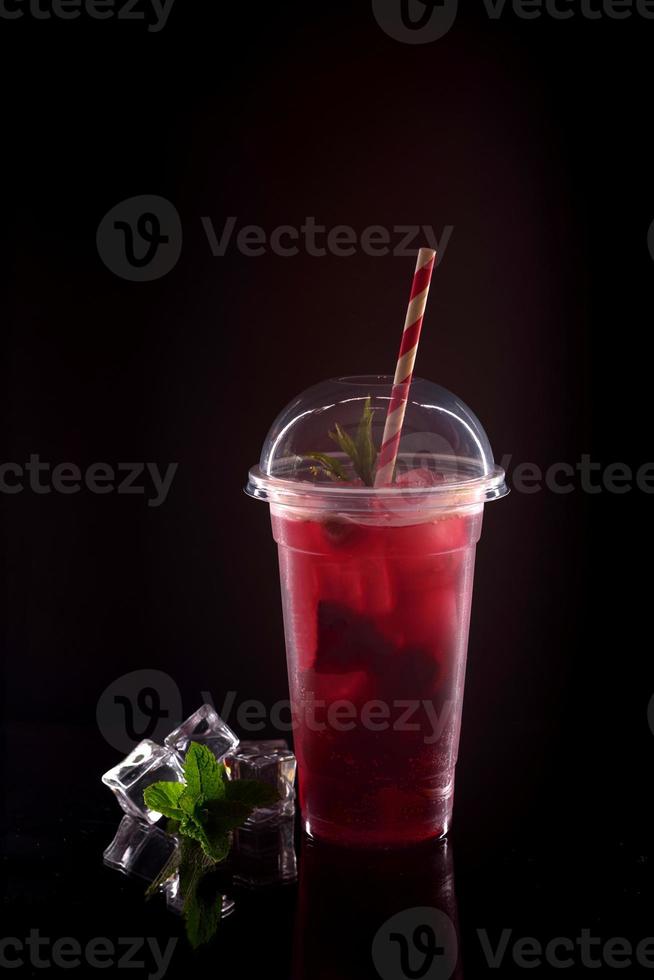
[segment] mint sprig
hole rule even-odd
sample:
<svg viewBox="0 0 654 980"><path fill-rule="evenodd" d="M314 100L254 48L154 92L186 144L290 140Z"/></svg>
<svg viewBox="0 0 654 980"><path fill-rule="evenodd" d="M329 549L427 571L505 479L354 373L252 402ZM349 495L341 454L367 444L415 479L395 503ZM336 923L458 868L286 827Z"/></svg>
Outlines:
<svg viewBox="0 0 654 980"><path fill-rule="evenodd" d="M184 782L156 782L144 790L144 801L148 807L175 821L174 831L199 843L206 856L215 863L223 861L228 855L231 846L230 833L245 822L254 810L277 802L279 795L273 787L256 781L228 781L224 764L219 763L207 746L192 742L186 754L183 770Z"/></svg>
<svg viewBox="0 0 654 980"><path fill-rule="evenodd" d="M354 471L366 486L373 486L377 452L372 435L372 423L374 415L370 395L365 402L362 417L358 425L354 439L337 422L333 431L328 432L329 437L351 461ZM317 465L310 468L314 476L326 475L334 480L347 481L347 473L341 461L327 454L316 452L304 454L306 458L316 461Z"/></svg>
<svg viewBox="0 0 654 980"><path fill-rule="evenodd" d="M232 841L232 832L242 825L256 808L273 805L281 797L271 785L251 780L228 780L225 768L206 746L192 742L188 748L183 768L184 782L156 782L144 790L144 801L149 808L169 818L168 832L182 836L180 852L176 851L146 892L148 898L176 873L180 874L180 889L184 899L184 914L187 936L194 949L210 940L214 935L221 917L222 905L221 881L216 868L229 857Z"/></svg>

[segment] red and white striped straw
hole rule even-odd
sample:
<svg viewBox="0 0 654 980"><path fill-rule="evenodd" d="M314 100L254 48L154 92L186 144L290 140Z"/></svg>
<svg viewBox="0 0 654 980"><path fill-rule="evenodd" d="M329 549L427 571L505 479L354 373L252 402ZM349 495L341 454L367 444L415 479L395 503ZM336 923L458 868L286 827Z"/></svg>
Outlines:
<svg viewBox="0 0 654 980"><path fill-rule="evenodd" d="M410 297L387 416L377 466L375 481L375 487L387 486L392 482L417 351L436 255L433 249L422 248L419 252Z"/></svg>

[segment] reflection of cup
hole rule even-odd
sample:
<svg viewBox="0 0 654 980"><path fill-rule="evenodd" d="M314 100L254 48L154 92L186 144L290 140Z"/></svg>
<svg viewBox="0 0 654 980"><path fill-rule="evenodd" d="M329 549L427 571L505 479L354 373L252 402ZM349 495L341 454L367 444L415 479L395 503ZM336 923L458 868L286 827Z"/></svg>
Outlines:
<svg viewBox="0 0 654 980"><path fill-rule="evenodd" d="M366 980L370 978L394 980L409 976L422 976L430 980L462 980L459 952L458 920L451 846L447 841L429 842L407 850L376 851L343 849L305 839L301 852L299 897L295 931L292 980ZM408 962L415 972L402 970Z"/></svg>
<svg viewBox="0 0 654 980"><path fill-rule="evenodd" d="M446 834L449 827L460 725L475 549L480 533L484 501L505 494L504 473L494 465L488 439L473 414L450 392L417 378L413 383L402 434L411 452L400 450L394 485L380 488L364 485L345 454L333 454L328 433L339 427L354 444L362 442L361 411L367 403L372 411L371 437L378 447L392 387L385 378L345 378L319 385L303 394L276 420L265 444L260 467L251 472L247 491L270 502L274 538L278 542L289 675L304 822L308 834L336 843L385 846L417 842Z"/></svg>

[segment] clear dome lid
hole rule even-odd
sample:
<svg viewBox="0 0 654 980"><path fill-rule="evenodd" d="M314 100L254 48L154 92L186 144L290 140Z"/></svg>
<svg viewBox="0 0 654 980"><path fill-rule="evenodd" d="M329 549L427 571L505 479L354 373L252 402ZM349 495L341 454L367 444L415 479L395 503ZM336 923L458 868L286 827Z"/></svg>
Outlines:
<svg viewBox="0 0 654 980"><path fill-rule="evenodd" d="M427 500L430 506L459 506L496 499L508 493L504 471L496 465L487 435L473 412L455 395L437 384L415 377L411 383L393 479L385 485L374 487L377 455L381 446L394 380L388 375L334 378L310 387L293 400L275 420L264 443L259 465L250 471L246 492L256 498L300 508L359 511L369 508L372 500L390 503L401 500L404 510L409 503L423 509Z"/></svg>

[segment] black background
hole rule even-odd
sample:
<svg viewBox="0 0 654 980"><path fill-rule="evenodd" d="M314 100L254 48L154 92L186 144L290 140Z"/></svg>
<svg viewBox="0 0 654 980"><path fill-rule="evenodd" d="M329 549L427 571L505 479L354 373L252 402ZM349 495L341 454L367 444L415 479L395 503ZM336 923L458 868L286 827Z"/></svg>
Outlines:
<svg viewBox="0 0 654 980"><path fill-rule="evenodd" d="M380 30L369 4L208 4L178 0L164 30L150 34L143 22L0 20L3 108L4 460L24 464L32 452L51 463L151 461L180 464L166 503L151 509L145 496L1 494L4 537L3 762L5 768L2 935L76 936L178 935L181 927L160 906L143 906L140 886L101 867L101 852L113 835L119 812L98 777L120 758L95 723L98 697L110 682L136 668L161 668L178 684L187 715L210 690L218 707L227 691L271 705L287 695L276 560L266 510L240 493L272 418L296 392L326 376L392 371L413 260L397 256L245 257L232 246L223 258L212 256L200 218L263 226L300 225L309 214L326 226L453 225L453 234L436 273L418 371L457 392L484 421L497 457L547 466L558 461L641 464L652 459L649 333L654 269L646 240L653 213L650 88L654 21L599 19L489 19L481 3L465 5L448 35L432 44L403 45ZM465 974L487 974L475 930L511 928L516 936L626 936L635 943L652 932L650 779L653 739L647 720L650 680L650 497L642 492L587 494L578 485L572 494L518 493L488 508L478 555L453 845ZM96 247L97 224L114 204L139 194L161 194L177 207L185 234L180 261L166 277L147 283L126 282L103 265ZM295 917L294 886L246 901L195 965L228 975L290 975ZM325 967L329 933L298 959L295 925L295 977L362 976L373 967L353 954L371 939L335 898L328 910L341 965ZM407 907L412 857L405 876L385 877L387 913ZM338 874L366 908L366 880L328 862L321 874ZM191 967L181 940L170 975Z"/></svg>

